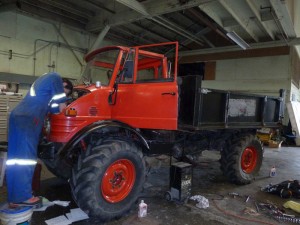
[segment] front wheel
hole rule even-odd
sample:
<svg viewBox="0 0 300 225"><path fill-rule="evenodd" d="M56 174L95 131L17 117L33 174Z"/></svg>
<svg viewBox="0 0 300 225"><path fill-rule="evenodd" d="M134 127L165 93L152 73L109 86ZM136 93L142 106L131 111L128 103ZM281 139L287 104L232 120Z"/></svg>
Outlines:
<svg viewBox="0 0 300 225"><path fill-rule="evenodd" d="M251 134L246 135L238 137L240 138L235 137L231 142L231 145L227 146L221 153L221 168L224 174L226 175L230 182L237 184L247 184L251 183L255 176L261 168L263 157L263 148L262 144L256 136Z"/></svg>
<svg viewBox="0 0 300 225"><path fill-rule="evenodd" d="M115 139L108 139L98 142L94 147L90 146L81 156L78 160L78 165L73 169L72 180L71 184L73 195L79 207L87 213L91 217L97 218L104 222L121 217L129 211L139 196L145 180L145 164L142 152L133 142L125 140Z"/></svg>

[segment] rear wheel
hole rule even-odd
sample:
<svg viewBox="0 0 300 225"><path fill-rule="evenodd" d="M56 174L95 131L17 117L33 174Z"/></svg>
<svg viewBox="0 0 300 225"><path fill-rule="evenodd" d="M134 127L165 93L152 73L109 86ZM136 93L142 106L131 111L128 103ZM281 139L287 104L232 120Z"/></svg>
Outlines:
<svg viewBox="0 0 300 225"><path fill-rule="evenodd" d="M87 213L91 217L95 217L103 221L108 221L122 216L129 211L139 196L145 180L145 163L143 159L142 151L133 142L117 139L116 140L108 139L100 141L95 147L90 146L85 153L84 152L78 160L78 165L73 170L71 185L72 189L73 195L79 207Z"/></svg>
<svg viewBox="0 0 300 225"><path fill-rule="evenodd" d="M256 136L250 134L246 135L239 137L241 138L236 138L232 140L230 145L225 148L221 153L221 158L220 162L221 164L221 168L223 172L232 183L239 184L250 184L254 177L259 171L262 164L263 154L263 148L262 144Z"/></svg>

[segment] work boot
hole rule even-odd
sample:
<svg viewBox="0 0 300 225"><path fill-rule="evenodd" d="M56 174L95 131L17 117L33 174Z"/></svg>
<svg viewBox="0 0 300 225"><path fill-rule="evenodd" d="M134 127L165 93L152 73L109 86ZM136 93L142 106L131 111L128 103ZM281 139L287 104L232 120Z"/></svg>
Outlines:
<svg viewBox="0 0 300 225"><path fill-rule="evenodd" d="M43 204L42 203L42 197L33 197L23 202L15 203L9 203L9 207L12 208L16 208L20 206L31 206L36 209L39 208L41 208Z"/></svg>

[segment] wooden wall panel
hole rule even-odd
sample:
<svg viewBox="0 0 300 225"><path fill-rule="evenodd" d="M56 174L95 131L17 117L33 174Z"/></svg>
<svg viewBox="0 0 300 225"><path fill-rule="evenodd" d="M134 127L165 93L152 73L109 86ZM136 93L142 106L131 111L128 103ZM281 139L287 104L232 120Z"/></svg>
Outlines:
<svg viewBox="0 0 300 225"><path fill-rule="evenodd" d="M204 76L204 80L215 80L216 74L216 63L215 61L211 61L209 62L205 62Z"/></svg>

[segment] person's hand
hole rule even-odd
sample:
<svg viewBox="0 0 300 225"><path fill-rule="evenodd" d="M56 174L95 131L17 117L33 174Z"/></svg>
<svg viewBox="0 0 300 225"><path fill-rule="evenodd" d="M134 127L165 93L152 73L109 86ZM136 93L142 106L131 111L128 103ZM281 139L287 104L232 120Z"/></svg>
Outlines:
<svg viewBox="0 0 300 225"><path fill-rule="evenodd" d="M66 108L66 103L60 103L59 106L60 113L61 112Z"/></svg>

